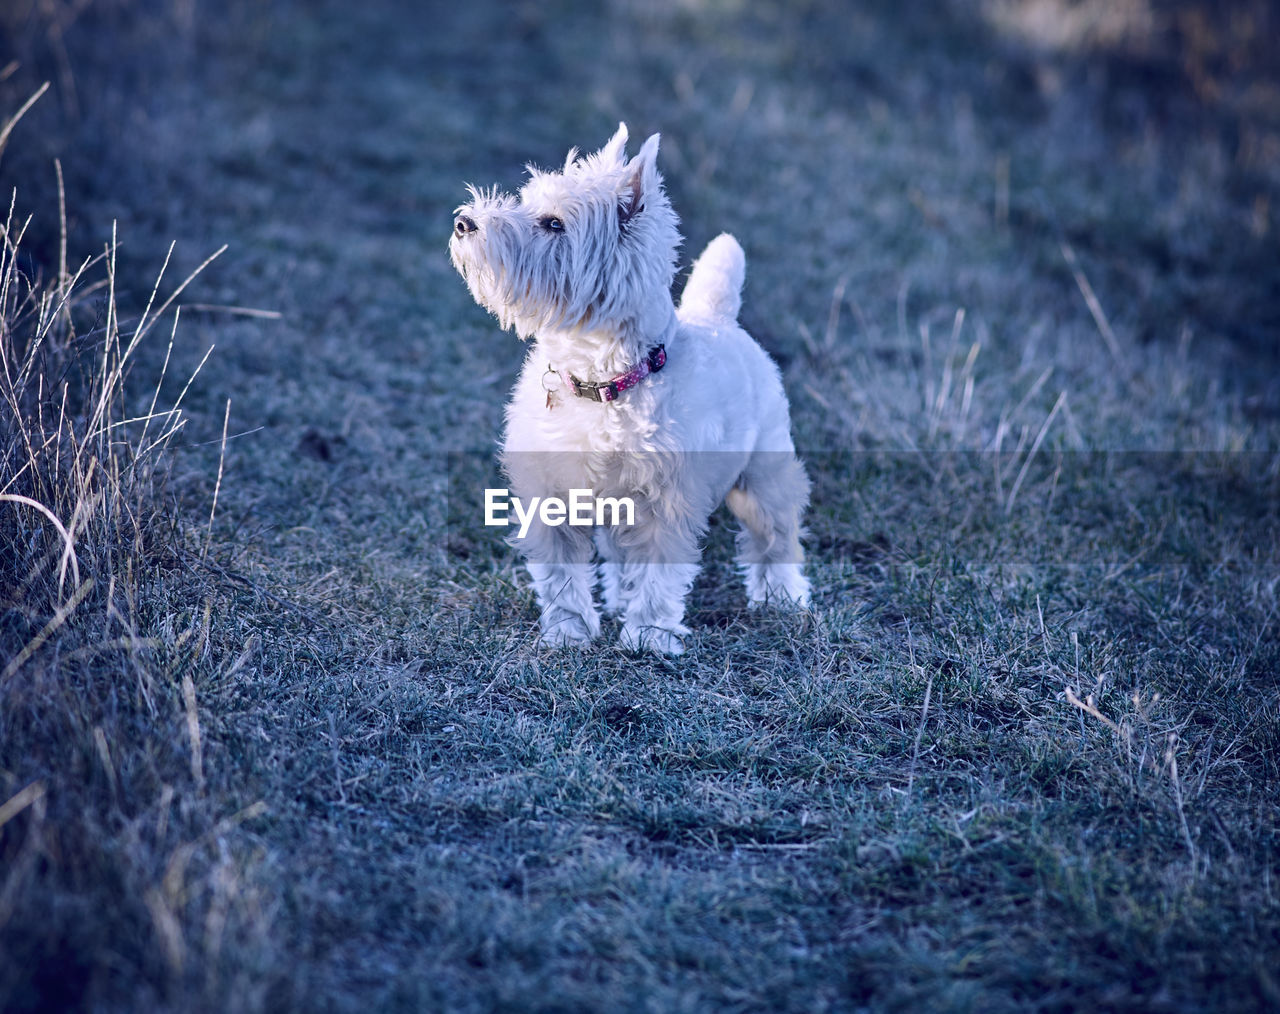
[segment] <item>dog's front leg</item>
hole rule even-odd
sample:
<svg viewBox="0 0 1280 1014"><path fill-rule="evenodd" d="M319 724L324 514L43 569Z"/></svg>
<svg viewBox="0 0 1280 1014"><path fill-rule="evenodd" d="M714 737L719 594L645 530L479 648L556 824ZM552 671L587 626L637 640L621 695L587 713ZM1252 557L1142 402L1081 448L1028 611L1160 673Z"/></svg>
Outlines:
<svg viewBox="0 0 1280 1014"><path fill-rule="evenodd" d="M591 540L581 529L566 526L550 527L539 520L533 522L524 537L513 542L523 552L540 608L541 640L552 646L584 645L599 635L600 618L592 597L595 578Z"/></svg>
<svg viewBox="0 0 1280 1014"><path fill-rule="evenodd" d="M699 570L698 563L630 563L622 565L620 579L629 594L621 636L623 646L636 651L648 649L667 654L681 654L685 649L682 638L690 632L683 622L686 597Z"/></svg>
<svg viewBox="0 0 1280 1014"><path fill-rule="evenodd" d="M622 561L614 564L619 603L623 614L622 644L632 650L648 649L667 654L680 654L685 650L682 638L690 632L684 624L685 601L699 568L699 533L694 526L677 525L666 527L651 524L630 533L625 546L620 546Z"/></svg>

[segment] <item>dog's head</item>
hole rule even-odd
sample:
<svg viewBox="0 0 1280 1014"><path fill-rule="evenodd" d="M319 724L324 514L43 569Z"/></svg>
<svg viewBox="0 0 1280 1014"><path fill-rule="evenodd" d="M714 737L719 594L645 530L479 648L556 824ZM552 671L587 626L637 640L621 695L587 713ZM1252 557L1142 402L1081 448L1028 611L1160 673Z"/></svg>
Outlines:
<svg viewBox="0 0 1280 1014"><path fill-rule="evenodd" d="M568 331L617 332L634 327L668 304L679 239L678 221L664 191L656 163L660 135L652 135L633 159L626 156L627 127L623 123L601 151L584 156L571 149L561 172L545 172L529 166L529 179L516 197L468 186L472 200L456 209L449 256L477 301L496 315L503 327L512 327L525 339L546 328Z"/></svg>

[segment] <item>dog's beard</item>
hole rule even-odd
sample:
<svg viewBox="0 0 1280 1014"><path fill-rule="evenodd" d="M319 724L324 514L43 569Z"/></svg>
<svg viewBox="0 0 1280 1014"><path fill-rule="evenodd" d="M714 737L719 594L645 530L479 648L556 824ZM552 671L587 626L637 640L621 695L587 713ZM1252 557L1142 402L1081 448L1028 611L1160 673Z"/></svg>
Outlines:
<svg viewBox="0 0 1280 1014"><path fill-rule="evenodd" d="M548 276L505 267L501 256L494 262L477 252L454 249L453 260L476 302L494 315L504 329L514 329L521 339L529 339L540 331L549 329L572 330L586 326L593 318L593 307L581 305L565 277Z"/></svg>

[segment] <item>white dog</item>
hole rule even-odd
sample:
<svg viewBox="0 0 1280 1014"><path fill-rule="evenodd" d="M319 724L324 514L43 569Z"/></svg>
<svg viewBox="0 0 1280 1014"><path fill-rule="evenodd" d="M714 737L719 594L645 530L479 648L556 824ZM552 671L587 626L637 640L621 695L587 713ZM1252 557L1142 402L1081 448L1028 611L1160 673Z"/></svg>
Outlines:
<svg viewBox="0 0 1280 1014"><path fill-rule="evenodd" d="M802 569L801 516L808 502L809 483L791 442L788 405L776 365L736 322L745 270L742 249L728 233L712 241L693 268L677 312L670 293L680 235L656 165L659 135L650 136L634 159L626 160L625 124L598 153L581 157L571 150L561 173L529 169L529 179L517 197L468 188L472 202L457 208L449 255L476 300L524 338L535 338L506 412L502 461L514 493L525 502L587 488L599 496L631 498L634 522L591 529L535 521L519 541L540 604L542 640L558 645L587 643L599 633L592 545L598 553L605 608L622 619L623 645L675 654L683 650L685 598L694 580L709 516L722 500L742 523L737 554L750 604L808 605L809 585Z"/></svg>

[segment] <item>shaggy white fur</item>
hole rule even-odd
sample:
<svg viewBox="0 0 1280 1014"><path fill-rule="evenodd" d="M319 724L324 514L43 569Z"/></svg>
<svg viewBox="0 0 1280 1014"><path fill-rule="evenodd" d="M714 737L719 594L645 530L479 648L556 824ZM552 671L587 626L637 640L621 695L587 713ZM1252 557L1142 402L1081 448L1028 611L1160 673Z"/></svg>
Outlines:
<svg viewBox="0 0 1280 1014"><path fill-rule="evenodd" d="M573 149L559 173L533 169L518 197L468 187L472 200L457 209L449 255L477 301L524 338L535 338L506 411L502 462L517 497L566 497L570 489L592 489L597 496L631 497L636 507L634 524L592 529L534 523L518 545L524 553L541 609L542 639L553 644L586 644L601 628L592 592L599 576L606 610L622 618L622 641L627 646L678 654L683 648L685 598L694 580L709 516L723 499L740 522L738 559L751 605L807 606L809 593L799 535L810 486L791 439L788 406L777 367L736 321L745 269L742 249L728 233L713 240L695 264L677 312L670 294L680 236L656 163L660 136L650 136L634 159L626 159L627 129L624 124L599 152L582 157ZM665 345L666 364L606 403L576 396L570 380L607 381L633 370L659 344Z"/></svg>

